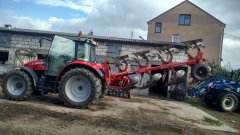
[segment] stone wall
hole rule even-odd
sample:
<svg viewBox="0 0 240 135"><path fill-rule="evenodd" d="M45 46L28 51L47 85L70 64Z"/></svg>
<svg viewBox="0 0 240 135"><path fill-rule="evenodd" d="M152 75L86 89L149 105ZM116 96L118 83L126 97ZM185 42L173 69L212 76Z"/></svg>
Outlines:
<svg viewBox="0 0 240 135"><path fill-rule="evenodd" d="M21 49L28 49L32 51L37 57L37 54L47 54L50 46L50 42L48 41L46 41L44 42L42 47L40 47L40 45L39 41L42 36L40 35L19 34L6 33L2 34L9 37L7 40L3 40L9 43L5 44L1 44L0 42L0 51L4 51L9 52L8 61L7 63L3 64L0 65L0 74L2 74L11 70L15 67L17 59L16 58L15 54L16 50ZM46 37L45 35L44 37Z"/></svg>
<svg viewBox="0 0 240 135"><path fill-rule="evenodd" d="M15 52L18 49L24 48L25 49L30 49L37 57L37 54L47 54L51 43L50 41L44 40L42 46L40 46L39 40L43 37L52 38L52 36L39 35L35 34L36 35L23 34L19 34L4 33L4 35L8 35L10 34L10 37L8 41L8 46L4 46L0 44L0 51L7 51L9 52L9 56L7 64L1 65L0 66L0 74L6 72L13 69L16 65L16 61ZM109 46L113 47L118 47L120 54L118 55L124 55L146 50L151 50L152 53L156 47L156 46L139 45L115 43L101 42L99 42L99 46L96 49L96 55L97 53L99 59L105 59L105 56L108 56ZM173 61L176 62L180 62L185 61L187 60L187 56L184 51L185 50L179 50L179 53L175 53ZM162 57L166 58L164 59L168 59L168 55L166 55ZM153 61L154 63L154 58Z"/></svg>
<svg viewBox="0 0 240 135"><path fill-rule="evenodd" d="M17 63L17 59L15 55L16 50L21 49L28 49L36 55L35 59L37 59L37 54L47 54L50 46L51 42L44 40L42 46L40 46L39 40L43 37L52 38L52 36L46 36L34 34L33 35L27 34L20 34L4 33L4 35L8 35L8 44L3 44L2 45L0 41L0 51L5 51L9 52L8 62L5 63L0 65L0 74L3 74L12 70L18 65ZM117 51L111 53L115 55L116 56L130 54L136 52L142 51L149 50L153 53L157 51L155 50L156 46L142 45L130 44L126 44L107 42L99 42L99 46L96 48L97 60L100 64L103 60L106 60L109 55L109 51ZM173 61L175 62L179 62L186 61L188 57L187 56L184 51L185 50L179 50L178 49L179 53L174 53L174 57ZM134 94L138 95L148 95L149 89L145 89L141 91L135 90ZM152 58L151 63L155 65L159 65L160 64L159 59L157 62L157 59L153 59ZM112 72L116 72L117 68L112 63L111 66ZM143 82L144 83L150 78L148 77L144 77ZM165 60L169 59L167 55L162 56ZM133 69L137 67L132 66L131 65L130 69ZM112 50L109 49L111 48Z"/></svg>

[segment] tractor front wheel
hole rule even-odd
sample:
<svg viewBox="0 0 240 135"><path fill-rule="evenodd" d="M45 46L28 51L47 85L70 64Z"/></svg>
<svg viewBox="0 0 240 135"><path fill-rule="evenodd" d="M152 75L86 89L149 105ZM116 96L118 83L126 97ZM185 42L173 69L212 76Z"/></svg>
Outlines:
<svg viewBox="0 0 240 135"><path fill-rule="evenodd" d="M224 93L220 94L217 100L217 104L219 109L222 111L226 111L230 112L234 111L238 108L239 102L239 101L236 95L235 94L226 92L227 93Z"/></svg>
<svg viewBox="0 0 240 135"><path fill-rule="evenodd" d="M85 108L94 103L98 100L101 93L102 87L101 80L94 73L87 69L83 68L74 68L64 74L60 81L59 86L59 96L66 106L70 107L79 108Z"/></svg>
<svg viewBox="0 0 240 135"><path fill-rule="evenodd" d="M3 93L4 95L7 99L14 100L18 101L23 100L31 96L33 91L33 84L31 78L28 74L23 71L19 70L15 70L9 73L9 74L5 76L3 83Z"/></svg>

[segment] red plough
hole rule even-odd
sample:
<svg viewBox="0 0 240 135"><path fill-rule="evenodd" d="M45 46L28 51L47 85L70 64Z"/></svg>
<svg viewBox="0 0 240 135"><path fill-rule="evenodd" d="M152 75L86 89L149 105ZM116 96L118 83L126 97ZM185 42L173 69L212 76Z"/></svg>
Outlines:
<svg viewBox="0 0 240 135"><path fill-rule="evenodd" d="M193 69L191 74L193 78L200 81L204 80L208 77L209 73L209 69L204 63L205 59L203 59L203 52L200 50L205 46L197 44L203 40L195 40L184 42L182 43L186 45L185 52L188 57L188 60L184 62L173 62L173 56L174 58L173 52L177 52L174 48L178 49L178 48L171 46L156 48L159 53L150 53L150 51L144 51L131 54L135 57L128 55L121 56L114 58L115 64L118 68L118 73L109 74L109 67L107 62L104 62L103 67L105 73L105 78L107 83L109 87L110 93L111 95L122 96L130 98L130 90L134 88L139 88L141 89L153 86L160 78L166 79L165 77L169 70L171 70L173 75L176 73L176 68L185 66L189 66ZM159 66L149 67L150 63L149 57L152 55L157 57L161 62ZM142 80L145 74L149 75L150 80L141 87L136 87L135 84ZM128 61L136 61L138 68L133 70L128 70L130 65ZM197 54L194 58L188 51L188 47L197 49ZM159 73L152 75L151 72L153 71L163 71L163 75ZM164 60L163 55L164 53L169 56L169 60ZM141 64L140 60L141 58L145 60L145 64ZM135 75L135 77L130 77L131 75Z"/></svg>

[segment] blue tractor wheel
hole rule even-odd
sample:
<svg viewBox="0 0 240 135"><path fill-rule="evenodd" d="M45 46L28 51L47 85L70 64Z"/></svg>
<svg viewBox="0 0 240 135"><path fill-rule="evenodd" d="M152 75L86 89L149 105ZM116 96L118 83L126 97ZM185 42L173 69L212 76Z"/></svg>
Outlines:
<svg viewBox="0 0 240 135"><path fill-rule="evenodd" d="M217 104L218 108L222 111L231 112L235 111L238 107L239 106L239 102L238 98L234 93L226 92L225 93L221 93L218 98L217 100Z"/></svg>

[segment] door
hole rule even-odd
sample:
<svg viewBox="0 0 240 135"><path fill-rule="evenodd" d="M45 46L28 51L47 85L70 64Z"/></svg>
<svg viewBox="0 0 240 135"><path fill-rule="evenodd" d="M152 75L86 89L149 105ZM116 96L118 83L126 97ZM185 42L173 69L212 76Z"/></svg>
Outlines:
<svg viewBox="0 0 240 135"><path fill-rule="evenodd" d="M56 76L60 69L66 64L74 60L75 58L75 42L71 40L57 36L55 36L51 46L47 60L47 66L46 73L47 75Z"/></svg>

